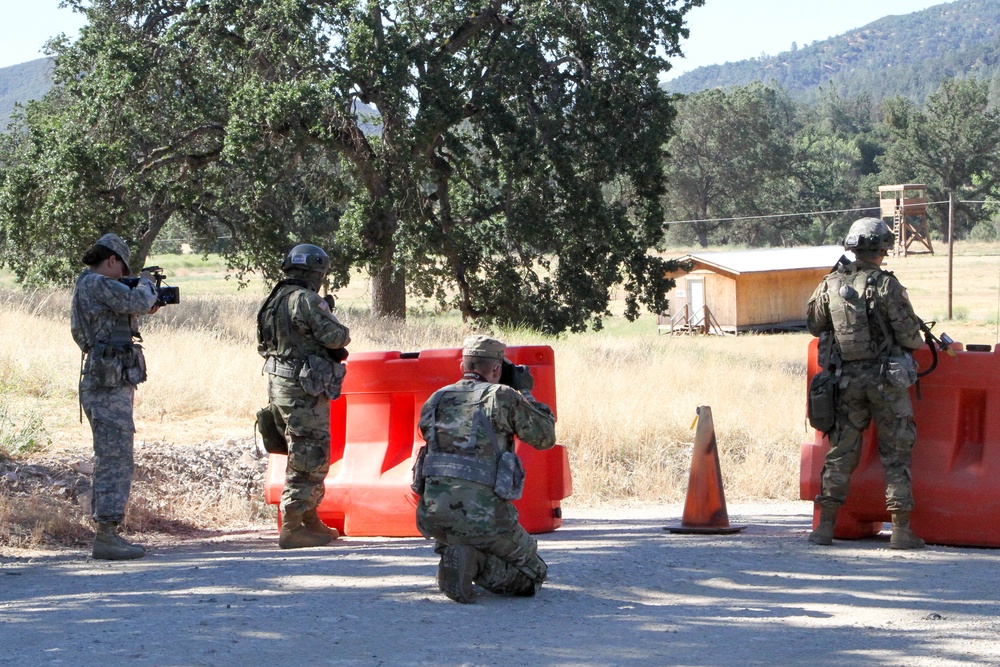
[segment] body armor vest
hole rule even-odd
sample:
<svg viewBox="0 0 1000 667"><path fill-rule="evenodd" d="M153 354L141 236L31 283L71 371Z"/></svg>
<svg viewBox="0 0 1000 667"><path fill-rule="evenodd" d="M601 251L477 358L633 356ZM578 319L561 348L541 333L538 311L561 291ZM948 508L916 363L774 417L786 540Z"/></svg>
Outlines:
<svg viewBox="0 0 1000 667"><path fill-rule="evenodd" d="M111 329L106 336L106 340L94 331L81 306L80 300L75 300L73 316L77 319L86 339L83 347L86 354L97 348L111 347L119 349L133 345L133 340L137 335L133 333L131 317L128 313L116 313L108 311L104 316L112 321ZM77 279L76 289L80 290L80 283L84 278L92 273L85 271Z"/></svg>
<svg viewBox="0 0 1000 667"><path fill-rule="evenodd" d="M883 337L875 328L877 318L882 316L874 311L879 308L875 288L880 270L859 270L849 267L829 275L827 279L828 291L828 307L835 340L840 350L840 355L843 361L853 361L875 359L882 354L889 341L879 340Z"/></svg>
<svg viewBox="0 0 1000 667"><path fill-rule="evenodd" d="M505 454L505 448L500 444L488 416L482 406L482 401L491 385L484 383L477 383L471 386L453 385L437 392L430 398L435 421L414 471L414 490L422 494L423 478L431 476L451 477L475 482L496 488L498 481L498 463Z"/></svg>
<svg viewBox="0 0 1000 667"><path fill-rule="evenodd" d="M274 357L283 361L304 361L306 355L305 348L307 343L293 326L287 305L288 300L295 292L305 288L297 282L281 281L262 306L258 314L258 352L265 357Z"/></svg>

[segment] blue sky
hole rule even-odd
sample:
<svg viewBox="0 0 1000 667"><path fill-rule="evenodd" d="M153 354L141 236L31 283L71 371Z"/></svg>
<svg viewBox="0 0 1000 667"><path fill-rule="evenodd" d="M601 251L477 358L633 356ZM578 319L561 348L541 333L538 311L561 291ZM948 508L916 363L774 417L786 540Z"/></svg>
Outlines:
<svg viewBox="0 0 1000 667"><path fill-rule="evenodd" d="M685 58L673 60L668 79L700 66L725 63L757 57L763 54L771 55L790 50L794 41L800 47L861 27L885 16L907 14L930 7L949 3L942 0L706 0L704 6L692 9L686 18L691 34L690 39L681 43Z"/></svg>
<svg viewBox="0 0 1000 667"><path fill-rule="evenodd" d="M705 6L693 9L687 18L692 37L682 45L687 57L675 61L670 76L675 76L695 67L756 57L764 53L771 55L790 49L792 41L801 46L845 32L890 14L904 14L944 3L939 0L706 0ZM41 49L46 40L60 33L76 36L83 22L81 17L67 8L59 8L60 0L0 0L0 68L43 57Z"/></svg>

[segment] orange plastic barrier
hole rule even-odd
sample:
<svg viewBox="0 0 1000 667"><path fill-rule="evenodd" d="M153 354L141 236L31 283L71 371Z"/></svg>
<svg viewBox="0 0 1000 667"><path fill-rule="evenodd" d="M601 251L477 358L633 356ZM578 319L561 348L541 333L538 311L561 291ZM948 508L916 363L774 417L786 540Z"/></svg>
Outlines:
<svg viewBox="0 0 1000 667"><path fill-rule="evenodd" d="M920 380L921 400L917 400L915 388L910 389L918 433L911 466L915 506L910 519L914 531L928 542L946 545L1000 547L1000 494L996 480L1000 478L1000 355L996 352L965 351L961 344L954 344L955 358L939 352L938 368ZM847 500L838 515L835 538L861 538L877 534L890 516L886 511L884 474L878 454L875 430L873 425L864 435L861 460L851 479ZM813 500L820 490L820 475L829 442L817 432L814 442L803 444L801 450L800 495L803 500ZM914 354L921 368L929 368L932 362L931 351L925 346ZM813 340L809 350L809 380L819 369L816 361L817 341ZM818 510L814 517L814 526L818 524Z"/></svg>
<svg viewBox="0 0 1000 667"><path fill-rule="evenodd" d="M325 496L318 510L321 520L348 536L419 536L415 523L416 496L411 490L413 457L424 443L417 426L421 407L435 390L461 379L461 348L426 350L418 353L372 352L351 354L341 398L331 403L331 466L325 481ZM561 444L548 451L538 451L518 441L514 444L527 472L523 497L515 503L523 526L531 533L551 532L562 524L560 501L573 493L567 451ZM556 411L554 352L549 346L507 347L506 356L514 363L529 366L536 384L531 394ZM265 498L269 504L278 504L284 485L286 456L270 454L265 483Z"/></svg>

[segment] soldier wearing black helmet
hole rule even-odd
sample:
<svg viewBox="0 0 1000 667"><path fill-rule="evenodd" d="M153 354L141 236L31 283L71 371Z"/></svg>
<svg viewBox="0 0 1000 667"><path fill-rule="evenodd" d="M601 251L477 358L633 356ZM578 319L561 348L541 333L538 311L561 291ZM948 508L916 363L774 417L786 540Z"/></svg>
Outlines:
<svg viewBox="0 0 1000 667"><path fill-rule="evenodd" d="M828 434L830 446L822 471L821 492L815 501L821 513L818 527L808 536L811 543L831 545L837 514L847 495L850 478L859 461L863 433L874 418L877 430L879 453L886 475L886 505L893 518L890 548L911 549L924 547L924 542L910 529L910 513L914 506L909 469L916 433L908 387L916 381L916 366L911 353L922 345L919 318L915 315L905 290L892 273L879 268L896 240L886 223L874 217L855 220L844 241L844 248L854 253L856 259L828 274L814 292L808 304L807 326L814 336L832 336L832 365L839 376L834 427Z"/></svg>
<svg viewBox="0 0 1000 667"><path fill-rule="evenodd" d="M285 486L281 500L282 524L279 539L281 549L323 546L340 535L336 530L328 527L318 518L317 509L324 495L324 482L329 466L330 434L329 401L338 398L346 369L342 362L346 357L346 347L350 342L349 330L331 312L332 299L321 297L318 292L330 268L329 256L320 248L309 243L292 247L280 266L287 277L277 284L258 312L258 351L266 359L264 370L268 377L269 414L287 444L288 454Z"/></svg>

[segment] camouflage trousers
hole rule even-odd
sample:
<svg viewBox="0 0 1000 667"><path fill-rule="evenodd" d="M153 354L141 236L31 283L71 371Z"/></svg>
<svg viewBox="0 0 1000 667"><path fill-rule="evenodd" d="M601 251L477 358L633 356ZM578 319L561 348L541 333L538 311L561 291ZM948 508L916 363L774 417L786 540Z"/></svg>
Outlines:
<svg viewBox="0 0 1000 667"><path fill-rule="evenodd" d="M459 480L449 481L445 478L427 478L425 492L417 508L417 526L423 536L437 540L436 552L441 554L446 546L473 546L487 556L485 569L474 581L495 594L517 594L544 582L547 576L547 566L537 553L537 542L518 522L517 510L510 502L499 498L484 486Z"/></svg>
<svg viewBox="0 0 1000 667"><path fill-rule="evenodd" d="M879 373L879 366L871 362L845 363L840 383L835 426L829 437L830 449L826 457L822 473L821 494L815 499L818 504L837 508L846 500L851 475L859 463L864 433L873 419L876 427L879 454L884 470L886 485L886 507L891 512L912 510L914 505L911 487L910 466L912 450L916 440L916 429L908 390L890 385Z"/></svg>
<svg viewBox="0 0 1000 667"><path fill-rule="evenodd" d="M283 514L300 513L317 508L325 494L324 481L329 469L330 443L330 423L329 400L324 396L315 397L305 393L296 381L269 375L269 400L276 424L284 432L289 451L287 461L285 485L281 499L280 507Z"/></svg>
<svg viewBox="0 0 1000 667"><path fill-rule="evenodd" d="M94 466L92 485L91 514L95 522L121 523L124 519L131 486L134 466L134 431L133 410L134 388L131 384L108 388L80 389L80 400L91 426L93 436Z"/></svg>

